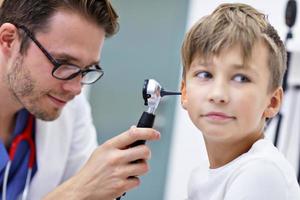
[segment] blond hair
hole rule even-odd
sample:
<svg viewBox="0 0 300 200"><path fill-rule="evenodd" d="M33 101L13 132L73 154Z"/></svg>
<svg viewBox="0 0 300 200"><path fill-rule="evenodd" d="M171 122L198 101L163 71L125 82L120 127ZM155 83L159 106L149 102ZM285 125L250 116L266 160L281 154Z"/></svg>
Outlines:
<svg viewBox="0 0 300 200"><path fill-rule="evenodd" d="M237 3L235 4L230 4L222 4L213 11L213 13L200 19L189 31L186 35L184 39L181 52L182 56L183 70L183 79L185 79L185 75L195 57L200 56L204 58L219 54L221 50L228 48L236 44L240 45L242 49L242 53L245 63L251 55L253 45L260 40L264 41L269 51L268 65L271 76L269 87L271 91L282 85L283 77L286 67L286 53L284 45L274 28L269 23L266 16L249 5Z"/></svg>

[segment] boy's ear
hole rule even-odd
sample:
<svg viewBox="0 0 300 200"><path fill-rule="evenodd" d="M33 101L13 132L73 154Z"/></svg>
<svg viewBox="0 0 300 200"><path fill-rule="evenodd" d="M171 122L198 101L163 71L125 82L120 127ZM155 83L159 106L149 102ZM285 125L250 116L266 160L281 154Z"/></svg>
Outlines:
<svg viewBox="0 0 300 200"><path fill-rule="evenodd" d="M187 101L186 88L186 84L185 80L182 80L181 83L181 103L182 107L186 110Z"/></svg>
<svg viewBox="0 0 300 200"><path fill-rule="evenodd" d="M278 87L273 93L271 96L270 101L268 106L265 110L263 114L264 117L267 118L271 118L275 116L279 111L282 103L283 95L283 91L282 87Z"/></svg>
<svg viewBox="0 0 300 200"><path fill-rule="evenodd" d="M13 50L13 44L20 39L19 37L18 30L15 25L14 25L10 23L5 23L0 26L0 47L1 51L5 54L10 55L12 50Z"/></svg>

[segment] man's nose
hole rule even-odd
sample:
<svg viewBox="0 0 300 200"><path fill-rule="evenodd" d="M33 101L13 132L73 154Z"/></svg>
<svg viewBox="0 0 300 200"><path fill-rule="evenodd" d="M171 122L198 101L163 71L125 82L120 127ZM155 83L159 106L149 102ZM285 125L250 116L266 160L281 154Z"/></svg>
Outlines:
<svg viewBox="0 0 300 200"><path fill-rule="evenodd" d="M82 82L81 84L82 77L80 75L73 78L74 79L64 81L63 85L63 89L68 92L73 94L75 96L80 94L82 89Z"/></svg>
<svg viewBox="0 0 300 200"><path fill-rule="evenodd" d="M225 104L229 102L229 87L225 80L214 80L211 87L209 91L208 98L210 102L217 104Z"/></svg>

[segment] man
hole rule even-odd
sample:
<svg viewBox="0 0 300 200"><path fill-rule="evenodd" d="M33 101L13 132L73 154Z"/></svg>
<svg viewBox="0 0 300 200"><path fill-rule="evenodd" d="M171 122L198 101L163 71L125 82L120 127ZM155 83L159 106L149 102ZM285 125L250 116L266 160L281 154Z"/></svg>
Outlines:
<svg viewBox="0 0 300 200"><path fill-rule="evenodd" d="M152 129L140 129L134 127L96 148L95 128L93 127L89 105L81 94L83 84L92 84L102 77L104 71L99 65L101 51L105 38L111 36L116 32L118 27L117 16L109 1L105 0L5 0L2 5L0 15L0 153L0 182L2 199L15 199L22 195L29 199L96 199L107 200L116 198L139 184L138 176L142 175L148 171L147 161L150 157L150 149L144 145L127 149L129 145L138 140L155 140L160 138L159 133ZM24 139L17 146L18 138ZM28 159L31 164L28 172ZM141 162L132 162L136 160Z"/></svg>

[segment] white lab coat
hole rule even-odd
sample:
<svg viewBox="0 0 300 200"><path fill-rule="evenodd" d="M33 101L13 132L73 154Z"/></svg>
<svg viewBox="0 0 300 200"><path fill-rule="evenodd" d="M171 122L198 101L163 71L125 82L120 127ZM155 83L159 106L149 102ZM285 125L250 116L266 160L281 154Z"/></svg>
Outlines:
<svg viewBox="0 0 300 200"><path fill-rule="evenodd" d="M30 184L29 195L29 200L38 200L53 190L60 184L75 174L86 161L97 146L96 134L95 127L93 126L90 107L86 99L83 95L80 95L66 105L58 119L51 122L46 122L41 120L37 120L36 127L36 145L37 153L36 151L38 169Z"/></svg>

